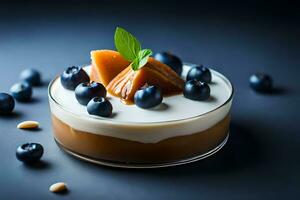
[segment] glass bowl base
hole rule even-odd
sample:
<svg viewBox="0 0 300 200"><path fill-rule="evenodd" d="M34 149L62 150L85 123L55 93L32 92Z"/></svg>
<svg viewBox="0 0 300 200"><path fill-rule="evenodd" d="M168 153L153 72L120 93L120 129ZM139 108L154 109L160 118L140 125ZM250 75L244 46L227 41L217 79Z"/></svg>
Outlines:
<svg viewBox="0 0 300 200"><path fill-rule="evenodd" d="M176 161L161 163L137 163L117 162L109 160L104 160L92 158L78 153L73 152L73 151L66 148L60 143L55 139L56 142L59 147L64 151L74 157L85 161L99 165L108 166L108 167L125 168L142 168L140 169L147 168L156 168L169 167L181 165L195 162L206 158L211 156L219 151L226 143L229 137L229 133L228 133L225 139L217 146L213 149L203 154L198 155L193 157Z"/></svg>

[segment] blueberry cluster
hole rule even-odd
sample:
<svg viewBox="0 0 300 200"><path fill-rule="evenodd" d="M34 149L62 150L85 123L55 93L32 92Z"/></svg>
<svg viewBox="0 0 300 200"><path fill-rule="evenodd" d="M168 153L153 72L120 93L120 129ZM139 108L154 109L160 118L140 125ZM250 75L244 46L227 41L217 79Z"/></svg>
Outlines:
<svg viewBox="0 0 300 200"><path fill-rule="evenodd" d="M61 83L64 88L70 90L75 90L75 96L78 102L82 105L87 106L87 111L90 115L94 115L104 117L111 117L113 108L109 100L106 99L107 92L105 87L100 83L94 82L90 82L90 79L87 73L80 67L73 66L68 68L62 73L61 78Z"/></svg>
<svg viewBox="0 0 300 200"><path fill-rule="evenodd" d="M212 77L210 70L208 68L201 66L197 66L193 67L189 70L187 75L183 93L186 98L193 100L202 101L207 100L210 96L210 88L208 84L209 83L211 83Z"/></svg>
<svg viewBox="0 0 300 200"><path fill-rule="evenodd" d="M5 115L9 114L14 110L15 104L15 100L19 102L27 102L31 100L33 91L32 87L41 85L41 76L39 72L37 70L33 69L26 69L21 72L20 77L20 82L15 84L11 87L10 92L11 94L4 93L0 93L0 114L5 114Z"/></svg>
<svg viewBox="0 0 300 200"><path fill-rule="evenodd" d="M31 100L34 86L40 86L42 83L41 74L37 70L33 69L26 69L21 72L20 77L20 82L13 84L10 90L10 94L4 93L0 93L0 115L7 115L13 112L15 105L15 100L19 102L27 102ZM40 160L42 156L44 151L42 145L37 143L27 143L18 147L16 151L16 155L17 159L27 164L31 164L35 163Z"/></svg>

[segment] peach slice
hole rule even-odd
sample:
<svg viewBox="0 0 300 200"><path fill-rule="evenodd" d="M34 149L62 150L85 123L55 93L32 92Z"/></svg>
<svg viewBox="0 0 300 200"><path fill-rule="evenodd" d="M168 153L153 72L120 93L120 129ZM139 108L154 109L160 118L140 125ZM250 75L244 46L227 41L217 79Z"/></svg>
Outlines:
<svg viewBox="0 0 300 200"><path fill-rule="evenodd" d="M126 68L114 78L111 81L107 86L108 92L115 96L120 97L122 101L127 104L132 104L134 101L134 95L136 91L147 85L154 85L161 89L164 96L168 96L181 93L183 89L184 82L171 68L164 64L150 57L147 64L139 70L135 71L132 70L131 65Z"/></svg>
<svg viewBox="0 0 300 200"><path fill-rule="evenodd" d="M91 69L90 76L91 81L101 82L104 86L107 86L112 79L116 77L119 73L127 67L130 63L121 56L122 55L117 52L112 50L93 50L95 51L91 51L91 55L92 65Z"/></svg>

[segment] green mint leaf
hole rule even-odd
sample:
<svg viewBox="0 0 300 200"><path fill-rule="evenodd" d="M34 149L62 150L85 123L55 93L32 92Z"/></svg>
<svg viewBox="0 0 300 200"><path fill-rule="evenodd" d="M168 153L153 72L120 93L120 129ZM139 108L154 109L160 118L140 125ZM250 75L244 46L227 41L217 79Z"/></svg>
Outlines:
<svg viewBox="0 0 300 200"><path fill-rule="evenodd" d="M152 51L149 49L144 49L138 52L138 57L134 59L134 60L131 65L132 69L135 71L139 70L141 68L147 63L148 59L152 54Z"/></svg>
<svg viewBox="0 0 300 200"><path fill-rule="evenodd" d="M132 62L137 58L139 53L141 50L141 45L139 41L130 33L123 29L124 28L117 27L115 32L114 39L116 48L121 55L127 60L131 62Z"/></svg>

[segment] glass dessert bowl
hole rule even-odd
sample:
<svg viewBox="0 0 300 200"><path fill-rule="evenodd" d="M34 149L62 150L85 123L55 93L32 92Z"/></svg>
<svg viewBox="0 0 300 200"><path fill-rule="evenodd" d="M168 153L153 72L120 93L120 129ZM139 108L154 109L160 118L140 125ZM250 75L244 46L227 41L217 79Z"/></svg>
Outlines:
<svg viewBox="0 0 300 200"><path fill-rule="evenodd" d="M230 111L233 95L233 87L226 77L216 71L200 66L195 66L191 64L183 64L179 58L169 53L158 53L153 58L151 49L142 49L138 40L122 28L117 28L114 37L117 51L109 50L97 50L91 51L91 65L80 67L73 66L68 68L50 83L48 91L54 137L59 146L67 152L78 158L95 163L109 166L135 168L147 168L173 166L200 160L217 152L227 141L229 132L230 116Z"/></svg>
<svg viewBox="0 0 300 200"><path fill-rule="evenodd" d="M79 158L96 163L110 166L140 168L141 167L160 167L177 165L191 162L199 160L211 155L218 151L226 142L229 134L230 111L233 95L233 88L229 81L221 74L211 69L212 74L211 93L210 98L206 101L193 101L180 95L165 97L162 104L152 109L143 109L139 108L135 105L125 105L118 98L108 94L108 98L115 109L111 118L107 118L89 115L84 107L77 102L73 92L63 88L60 82L60 77L55 78L49 85L49 99L55 140L65 151ZM187 72L192 65L186 63L183 67L183 77L185 77ZM89 75L91 69L91 65L84 68Z"/></svg>

